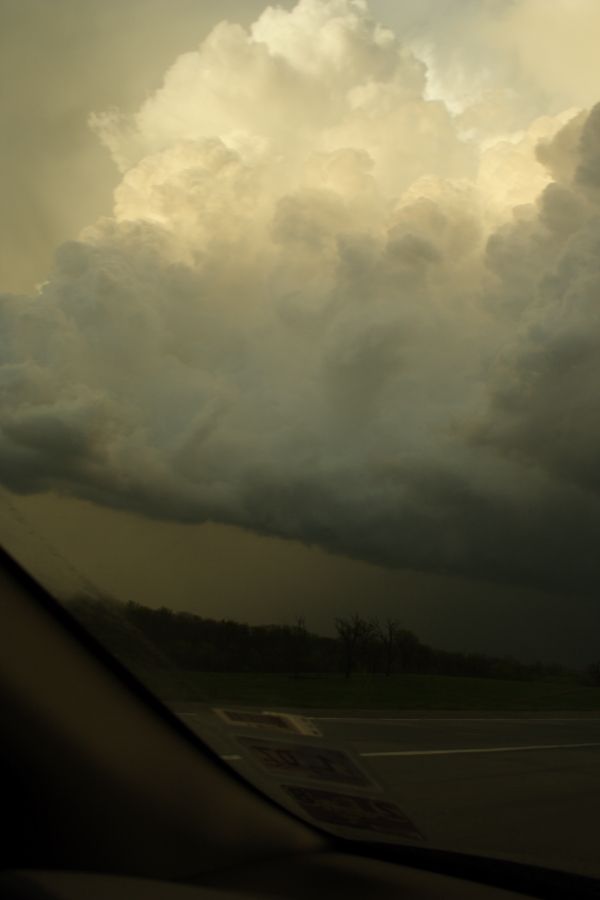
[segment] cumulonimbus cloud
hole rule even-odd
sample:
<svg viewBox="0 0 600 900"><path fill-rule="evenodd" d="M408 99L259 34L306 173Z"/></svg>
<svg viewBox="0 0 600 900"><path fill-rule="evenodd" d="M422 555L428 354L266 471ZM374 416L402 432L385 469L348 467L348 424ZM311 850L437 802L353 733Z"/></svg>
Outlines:
<svg viewBox="0 0 600 900"><path fill-rule="evenodd" d="M196 51L182 55L167 73L163 85L131 118L114 111L93 117L93 124L123 173L112 214L57 251L55 269L35 295L0 297L0 475L5 486L20 492L58 491L164 519L230 523L386 564L588 590L600 573L595 550L600 529L599 325L600 267L600 107L538 117L520 133L503 134L504 106L494 125L493 102L456 111L429 95L426 66L390 32L373 21L363 0L301 0L291 12L269 7L250 30L222 22Z"/></svg>

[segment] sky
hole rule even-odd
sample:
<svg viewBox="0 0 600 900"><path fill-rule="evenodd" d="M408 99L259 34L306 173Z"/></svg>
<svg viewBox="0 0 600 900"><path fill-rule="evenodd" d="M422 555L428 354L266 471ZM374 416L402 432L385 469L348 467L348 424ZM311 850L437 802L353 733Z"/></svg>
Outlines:
<svg viewBox="0 0 600 900"><path fill-rule="evenodd" d="M438 646L570 661L597 659L600 508L599 354L600 120L596 55L600 10L595 0L420 0L302 0L268 8L261 2L34 0L0 0L1 116L0 195L0 473L4 502L2 539L56 590L68 594L74 580L117 597L253 621L290 621L302 614L315 629L326 630L340 611L392 615Z"/></svg>

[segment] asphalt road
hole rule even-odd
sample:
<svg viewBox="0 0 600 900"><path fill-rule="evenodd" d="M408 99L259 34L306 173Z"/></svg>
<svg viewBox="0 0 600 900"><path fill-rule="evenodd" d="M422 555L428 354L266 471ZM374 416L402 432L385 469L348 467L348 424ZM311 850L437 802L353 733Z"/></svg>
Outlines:
<svg viewBox="0 0 600 900"><path fill-rule="evenodd" d="M395 799L433 846L536 862L600 877L600 717L580 715L478 717L470 714L439 717L432 713L402 718L343 713L308 714L323 736L317 741L350 748L390 797ZM189 725L201 725L189 705L183 712ZM243 773L247 773L243 757L231 761Z"/></svg>
<svg viewBox="0 0 600 900"><path fill-rule="evenodd" d="M506 855L568 868L600 876L600 718L479 719L468 716L450 719L423 718L391 721L353 718L317 720L327 738L350 746L394 795L432 844L483 853Z"/></svg>

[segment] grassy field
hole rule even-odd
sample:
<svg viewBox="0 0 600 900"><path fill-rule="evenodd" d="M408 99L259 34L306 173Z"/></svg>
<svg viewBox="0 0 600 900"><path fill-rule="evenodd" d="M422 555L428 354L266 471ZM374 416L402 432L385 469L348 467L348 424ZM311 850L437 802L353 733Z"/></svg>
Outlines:
<svg viewBox="0 0 600 900"><path fill-rule="evenodd" d="M341 676L294 676L262 674L206 673L168 673L168 679L153 672L144 679L163 699L173 701L182 700L259 706L263 708L282 706L311 709L412 710L531 710L535 711L570 710L585 710L600 711L600 687L591 687L578 683L575 677L563 677L540 681L519 681L427 675L355 675L347 679Z"/></svg>

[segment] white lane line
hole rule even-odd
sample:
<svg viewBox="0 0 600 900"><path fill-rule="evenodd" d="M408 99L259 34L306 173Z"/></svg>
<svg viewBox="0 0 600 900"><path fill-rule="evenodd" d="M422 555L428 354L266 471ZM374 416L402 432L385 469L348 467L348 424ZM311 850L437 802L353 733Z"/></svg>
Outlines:
<svg viewBox="0 0 600 900"><path fill-rule="evenodd" d="M335 722L342 724L417 724L425 722L434 722L440 724L446 723L475 722L482 724L487 722L516 723L568 723L593 722L600 725L600 715L589 717L567 718L561 717L535 718L523 717L516 718L500 717L398 717L383 717L379 718L371 717L312 716L301 713L304 717L312 721ZM200 718L200 714L193 712L173 710L181 718Z"/></svg>
<svg viewBox="0 0 600 900"><path fill-rule="evenodd" d="M593 747L600 747L600 742L589 742L587 743L555 744L549 745L527 745L503 747L481 748L467 748L432 750L386 751L364 752L357 754L362 757L406 757L452 755L486 753L498 753L547 750L588 748Z"/></svg>
<svg viewBox="0 0 600 900"><path fill-rule="evenodd" d="M377 718L344 717L330 716L306 716L312 720L318 721L359 724L417 724L425 722L434 722L440 724L446 724L462 722L476 722L482 724L489 722L516 723L567 723L594 722L600 724L600 715L596 717L568 718L541 718L537 717L531 718L526 717L516 718L470 717L399 717Z"/></svg>
<svg viewBox="0 0 600 900"><path fill-rule="evenodd" d="M405 757L450 755L530 751L600 747L600 742L592 743L561 744L551 745L538 745L488 748L467 748L434 750L388 751L360 752L356 755L362 757ZM224 761L239 761L244 758L240 755L220 755Z"/></svg>

